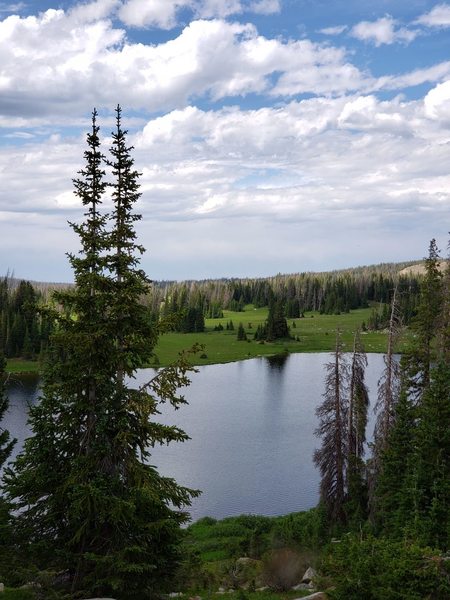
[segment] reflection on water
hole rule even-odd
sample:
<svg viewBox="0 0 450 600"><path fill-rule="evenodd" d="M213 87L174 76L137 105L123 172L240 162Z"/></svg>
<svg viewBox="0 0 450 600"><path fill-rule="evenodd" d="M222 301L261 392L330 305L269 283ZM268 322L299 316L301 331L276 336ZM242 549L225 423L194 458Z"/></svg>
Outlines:
<svg viewBox="0 0 450 600"><path fill-rule="evenodd" d="M288 351L282 352L274 355L265 357L265 359L271 369L276 370L282 371L285 366L286 366L288 359L290 355Z"/></svg>
<svg viewBox="0 0 450 600"><path fill-rule="evenodd" d="M313 432L317 426L315 409L322 399L325 363L330 360L330 354L287 354L271 359L263 358L228 364L200 367L185 395L190 404L175 411L170 407L163 406L159 420L166 424L174 424L184 429L192 439L152 449L151 463L156 465L162 474L173 477L181 484L203 490L203 495L194 500L191 512L194 519L207 515L218 518L244 513L276 515L310 508L317 503L319 475L313 464L312 455L318 444ZM26 416L28 404L36 402L38 394L36 377L9 382L8 392L11 404L5 425L21 444L26 434ZM375 401L376 385L383 366L382 355L368 355L369 365L366 375L373 405ZM154 370L146 369L137 373L136 386L142 384L152 376Z"/></svg>
<svg viewBox="0 0 450 600"><path fill-rule="evenodd" d="M6 390L9 401L9 409L5 419L1 426L8 429L13 437L17 439L17 443L14 449L14 455L19 451L22 446L25 439L29 434L27 423L28 408L36 403L39 395L39 376L35 373L31 374L13 374L9 375L6 383Z"/></svg>

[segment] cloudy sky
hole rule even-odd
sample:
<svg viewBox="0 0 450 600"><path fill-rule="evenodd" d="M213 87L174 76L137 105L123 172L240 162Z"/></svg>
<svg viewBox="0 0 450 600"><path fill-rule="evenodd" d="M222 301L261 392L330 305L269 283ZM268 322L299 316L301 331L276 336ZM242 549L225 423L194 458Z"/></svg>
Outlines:
<svg viewBox="0 0 450 600"><path fill-rule="evenodd" d="M147 250L142 264L152 279L178 279L232 276L257 276L422 258L433 236L445 250L450 223L450 4L418 0L99 0L92 2L53 0L0 1L0 274L12 269L16 276L38 280L71 281L72 275L64 252L77 249L77 240L66 222L79 220L82 212L72 190L72 179L81 166L92 108L97 107L106 152L117 103L121 104L142 185L140 239Z"/></svg>

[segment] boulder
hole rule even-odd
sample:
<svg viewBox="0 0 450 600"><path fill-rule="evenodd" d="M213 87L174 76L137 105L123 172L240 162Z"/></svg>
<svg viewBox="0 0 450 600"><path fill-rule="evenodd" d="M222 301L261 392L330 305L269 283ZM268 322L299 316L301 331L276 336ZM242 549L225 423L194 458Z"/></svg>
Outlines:
<svg viewBox="0 0 450 600"><path fill-rule="evenodd" d="M298 591L302 590L309 591L313 591L314 589L312 582L308 582L310 583L301 583L294 586L292 588L293 591Z"/></svg>
<svg viewBox="0 0 450 600"><path fill-rule="evenodd" d="M0 593L3 593L5 591L4 584L2 583L0 583Z"/></svg>
<svg viewBox="0 0 450 600"><path fill-rule="evenodd" d="M300 600L328 600L328 596L323 592L317 592L304 597Z"/></svg>
<svg viewBox="0 0 450 600"><path fill-rule="evenodd" d="M302 579L302 583L308 583L313 580L316 576L316 574L315 570L311 567L309 567L304 574Z"/></svg>

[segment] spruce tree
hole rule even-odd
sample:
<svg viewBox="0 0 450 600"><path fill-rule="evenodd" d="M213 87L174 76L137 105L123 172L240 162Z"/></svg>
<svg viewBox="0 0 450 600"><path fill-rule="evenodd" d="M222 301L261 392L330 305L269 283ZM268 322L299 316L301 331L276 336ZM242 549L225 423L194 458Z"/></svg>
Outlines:
<svg viewBox="0 0 450 600"><path fill-rule="evenodd" d="M8 431L2 428L1 424L8 407L8 400L6 394L4 381L6 362L3 353L0 353L0 473L7 460L10 456L16 440L12 440ZM0 579L6 572L5 562L11 552L8 546L10 542L9 510L9 506L2 494L2 490L0 485Z"/></svg>
<svg viewBox="0 0 450 600"><path fill-rule="evenodd" d="M415 533L422 544L446 550L450 549L450 368L442 359L430 373L430 383L424 393L421 404L418 410L419 416L419 423L417 429L417 450L415 459L415 469L417 473L417 482L415 488L415 502L416 508Z"/></svg>
<svg viewBox="0 0 450 600"><path fill-rule="evenodd" d="M94 595L112 595L118 599L155 598L171 577L179 558L180 526L189 516L183 511L198 492L179 486L174 480L161 476L149 462L153 445L188 439L180 428L159 424L155 419L160 402L170 402L175 408L185 400L177 395L177 387L188 384L187 372L191 368L182 356L178 364L161 371L146 385L138 387L132 382L135 371L149 362L158 334L141 297L148 291L149 279L139 267L139 256L144 249L136 243L134 224L140 217L132 211L139 196L139 179L121 123L121 110L118 106L111 150L112 182L106 185L95 111L85 154L85 165L75 182L75 191L87 209L83 223L72 226L80 237L80 256L68 256L75 274L75 289L55 294L61 311L54 315L58 329L51 339L43 380L41 402L31 410L30 422L33 434L26 442L23 451L7 475L6 490L17 512L15 529L24 557L35 562L42 568L65 572L72 598ZM109 188L114 208L109 218L99 213L102 200Z"/></svg>
<svg viewBox="0 0 450 600"><path fill-rule="evenodd" d="M430 372L432 363L435 358L435 340L441 321L441 312L443 297L443 275L439 268L440 260L436 241L432 239L429 246L428 256L425 261L425 276L421 285L420 300L417 310L417 314L412 323L412 329L415 335L413 343L406 353L404 359L404 367L408 375L410 388L416 402L419 403L424 390L428 387L430 380Z"/></svg>
<svg viewBox="0 0 450 600"><path fill-rule="evenodd" d="M365 369L367 365L367 357L362 344L359 331L355 332L353 350L350 371L348 418L347 469L347 513L351 519L360 521L364 519L367 507L367 489L365 475L365 464L363 460L365 448L367 417L369 402L368 390L365 381Z"/></svg>
<svg viewBox="0 0 450 600"><path fill-rule="evenodd" d="M389 432L386 445L379 458L379 470L377 479L374 484L372 504L372 518L377 530L387 537L399 539L411 533L412 522L414 521L415 509L414 493L416 476L415 472L416 462L415 444L416 432L416 408L413 404L404 386L403 386L394 410L394 424Z"/></svg>
<svg viewBox="0 0 450 600"><path fill-rule="evenodd" d="M376 498L375 491L381 467L382 456L386 450L388 445L389 434L395 421L395 408L400 392L400 371L398 362L394 354L396 342L400 332L400 320L398 312L398 291L395 287L391 303L387 349L384 359L385 367L378 382L378 397L375 405L376 419L372 449L372 456L370 464L369 490L372 518L377 510L375 504Z"/></svg>
<svg viewBox="0 0 450 600"><path fill-rule="evenodd" d="M321 405L317 408L316 413L320 420L315 433L322 441L321 448L314 452L314 462L319 467L321 475L320 494L320 499L326 510L330 523L345 523L345 517L344 503L345 499L346 462L348 439L348 400L346 387L348 379L348 366L343 355L341 338L339 330L336 335L336 346L333 360L326 364L326 387Z"/></svg>

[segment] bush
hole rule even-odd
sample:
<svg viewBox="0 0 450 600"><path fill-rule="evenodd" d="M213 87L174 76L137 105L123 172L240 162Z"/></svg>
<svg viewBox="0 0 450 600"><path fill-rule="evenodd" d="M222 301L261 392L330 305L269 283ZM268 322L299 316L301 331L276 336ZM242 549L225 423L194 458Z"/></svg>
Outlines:
<svg viewBox="0 0 450 600"><path fill-rule="evenodd" d="M287 591L300 581L305 569L305 565L301 561L299 553L289 548L282 548L271 552L265 561L264 566L263 577L266 584L278 591Z"/></svg>
<svg viewBox="0 0 450 600"><path fill-rule="evenodd" d="M329 548L323 562L321 570L329 577L334 590L330 592L330 598L337 600L402 600L422 600L427 597L436 600L444 600L450 598L450 561L444 559L440 553L405 541L397 542L369 537L363 540L347 535L338 543Z"/></svg>

